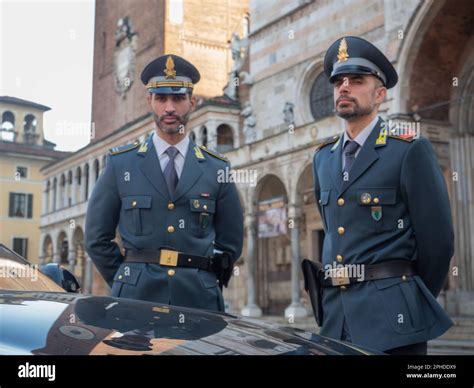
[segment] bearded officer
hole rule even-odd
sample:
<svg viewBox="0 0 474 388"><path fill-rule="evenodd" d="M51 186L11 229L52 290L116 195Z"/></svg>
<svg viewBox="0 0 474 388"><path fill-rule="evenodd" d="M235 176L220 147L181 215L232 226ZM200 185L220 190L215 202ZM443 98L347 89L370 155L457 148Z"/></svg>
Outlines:
<svg viewBox="0 0 474 388"><path fill-rule="evenodd" d="M322 335L355 343L392 354L426 354L427 341L440 335L451 326L452 322L436 300L446 277L454 245L453 228L446 184L429 141L412 133L394 133L378 115L378 110L388 90L397 84L398 76L390 62L372 43L357 37L345 37L335 42L327 51L324 62L325 71L334 87L335 113L345 121L345 132L321 144L314 157L314 188L326 234L324 242L322 260Z"/></svg>
<svg viewBox="0 0 474 388"><path fill-rule="evenodd" d="M142 144L137 143L112 149L104 171L97 182L88 204L86 227L86 245L87 251L103 277L112 288L112 296L145 300L168 304L212 310L225 310L221 288L228 283L234 263L241 254L243 239L243 214L236 186L230 182L218 182L218 172L230 167L227 159L193 143L187 135L185 126L195 106L195 98L192 94L193 88L200 78L199 72L191 63L176 55L164 55L149 63L142 72L141 79L148 91L147 103L156 124L155 132ZM126 253L124 258L114 240L117 224Z"/></svg>

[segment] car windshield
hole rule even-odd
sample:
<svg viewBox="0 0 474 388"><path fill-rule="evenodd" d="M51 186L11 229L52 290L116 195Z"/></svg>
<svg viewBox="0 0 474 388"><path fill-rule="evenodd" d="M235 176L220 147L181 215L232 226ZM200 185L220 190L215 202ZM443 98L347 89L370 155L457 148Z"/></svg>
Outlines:
<svg viewBox="0 0 474 388"><path fill-rule="evenodd" d="M2 244L0 244L0 290L33 291L43 291L66 292L61 287L48 277L39 271L38 265L31 264L22 257Z"/></svg>

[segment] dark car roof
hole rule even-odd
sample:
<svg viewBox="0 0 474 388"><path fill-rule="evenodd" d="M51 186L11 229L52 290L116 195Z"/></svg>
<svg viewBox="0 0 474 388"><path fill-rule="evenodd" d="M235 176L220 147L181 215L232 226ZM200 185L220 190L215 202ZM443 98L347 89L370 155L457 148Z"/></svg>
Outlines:
<svg viewBox="0 0 474 388"><path fill-rule="evenodd" d="M0 291L0 354L151 354L192 355L196 354L229 355L241 354L250 355L286 355L293 354L310 355L337 354L352 355L369 353L354 346L325 338L316 334L267 322L225 314L120 298L51 292Z"/></svg>

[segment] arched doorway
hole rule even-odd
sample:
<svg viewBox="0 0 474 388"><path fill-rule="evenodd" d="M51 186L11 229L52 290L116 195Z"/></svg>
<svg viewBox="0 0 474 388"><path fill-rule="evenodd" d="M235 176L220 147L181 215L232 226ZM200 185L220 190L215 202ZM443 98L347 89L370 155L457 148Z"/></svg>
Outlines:
<svg viewBox="0 0 474 388"><path fill-rule="evenodd" d="M324 237L324 232L319 212L316 205L314 193L314 181L312 168L312 164L308 164L303 170L298 179L297 188L296 205L300 210L301 217L299 227L300 225L301 257L321 261L322 248Z"/></svg>
<svg viewBox="0 0 474 388"><path fill-rule="evenodd" d="M73 239L73 248L75 253L76 263L74 269L74 273L80 284L84 290L84 281L86 274L86 262L84 246L84 233L81 227L76 227L74 232Z"/></svg>
<svg viewBox="0 0 474 388"><path fill-rule="evenodd" d="M287 225L287 191L282 181L276 175L268 175L262 179L257 188L257 228L258 232L256 276L257 282L257 301L264 314L277 315L283 315L284 310L291 303L291 251L290 240Z"/></svg>
<svg viewBox="0 0 474 388"><path fill-rule="evenodd" d="M53 243L50 235L47 235L44 237L42 249L43 258L43 262L44 264L51 263L53 260Z"/></svg>
<svg viewBox="0 0 474 388"><path fill-rule="evenodd" d="M61 231L58 237L57 244L57 250L59 258L58 259L60 264L66 266L69 264L68 259L69 244L66 233L63 231Z"/></svg>
<svg viewBox="0 0 474 388"><path fill-rule="evenodd" d="M474 165L472 157L474 146L474 10L472 2L468 0L460 0L455 2L441 1L423 3L415 17L401 51L399 63L400 83L396 97L399 112L406 112L420 121L422 134L430 139L444 174L450 196L455 232L455 251L449 274L447 292L453 294L446 297L447 302L445 307L451 315L471 315L474 310L474 267L472 262L474 254Z"/></svg>

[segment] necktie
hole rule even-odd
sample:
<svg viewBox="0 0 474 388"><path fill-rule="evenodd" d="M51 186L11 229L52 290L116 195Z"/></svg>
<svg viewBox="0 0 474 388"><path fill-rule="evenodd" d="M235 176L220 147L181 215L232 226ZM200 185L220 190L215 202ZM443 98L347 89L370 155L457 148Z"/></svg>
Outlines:
<svg viewBox="0 0 474 388"><path fill-rule="evenodd" d="M344 167L343 171L344 173L349 172L355 160L355 154L359 148L359 144L357 142L353 141L346 142L343 152L344 154Z"/></svg>
<svg viewBox="0 0 474 388"><path fill-rule="evenodd" d="M175 162L174 160L178 152L178 150L174 147L170 147L165 151L169 157L169 161L166 166L164 170L164 175L170 196L174 194L178 181L178 176L175 167Z"/></svg>

